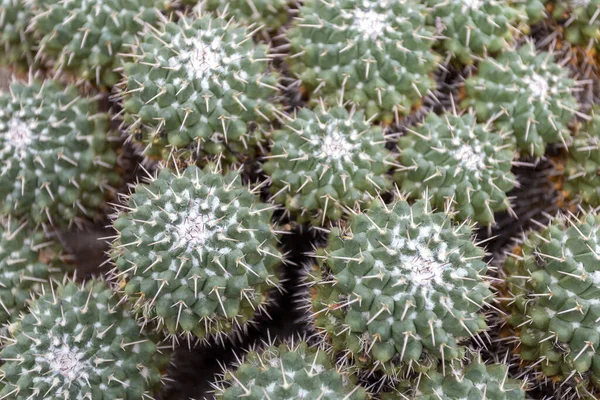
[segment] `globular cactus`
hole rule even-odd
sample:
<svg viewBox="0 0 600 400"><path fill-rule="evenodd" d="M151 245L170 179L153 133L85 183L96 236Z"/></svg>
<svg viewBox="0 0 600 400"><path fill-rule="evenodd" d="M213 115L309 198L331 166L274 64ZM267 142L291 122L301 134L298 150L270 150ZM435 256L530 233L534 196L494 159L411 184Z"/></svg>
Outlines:
<svg viewBox="0 0 600 400"><path fill-rule="evenodd" d="M132 317L120 306L111 289L103 282L91 280L84 286L69 282L49 290L31 305L28 313L22 316L19 321L9 326L10 342L0 353L4 364L0 369L4 386L0 393L0 398L19 400L39 398L58 400L93 399L139 399L151 396L152 390L160 380L160 366L164 363L154 343L140 333L140 328Z"/></svg>
<svg viewBox="0 0 600 400"><path fill-rule="evenodd" d="M0 93L0 165L2 169L0 176L0 208L2 213L18 218L23 216L35 223L52 223L58 226L70 225L80 216L93 218L101 214L101 207L107 193L119 182L119 176L114 170L117 157L110 142L109 126L110 122L108 115L98 111L96 101L81 96L76 87L72 86L65 87L53 80L37 81L32 79L29 83L13 82L9 91Z"/></svg>
<svg viewBox="0 0 600 400"><path fill-rule="evenodd" d="M288 12L290 8L297 0L193 0L184 0L183 3L197 3L195 9L202 13L207 11L223 15L227 18L233 17L238 23L249 26L255 29L259 29L268 31L277 29L284 25L288 20L289 16Z"/></svg>
<svg viewBox="0 0 600 400"><path fill-rule="evenodd" d="M91 0L32 0L35 16L32 21L33 30L40 36L39 55L54 59L58 69L73 71L77 76L107 88L114 86L120 79L119 69L123 63L122 53L130 53L130 47L135 44L137 35L144 31L146 24L155 24L159 19L164 0L110 0L99 2Z"/></svg>
<svg viewBox="0 0 600 400"><path fill-rule="evenodd" d="M529 27L542 21L546 18L546 4L549 0L509 0L510 6L517 11L517 17L520 22L525 24L519 27L520 28L528 32Z"/></svg>
<svg viewBox="0 0 600 400"><path fill-rule="evenodd" d="M217 386L216 399L229 400L244 398L251 400L269 399L274 400L294 399L351 400L361 400L369 398L365 390L359 386L355 386L343 372L337 369L327 353L304 342L284 344L278 346L272 345L261 351L250 351L235 371L229 371L224 374L224 380Z"/></svg>
<svg viewBox="0 0 600 400"><path fill-rule="evenodd" d="M35 51L34 47L36 42L31 33L27 30L33 16L34 15L30 7L26 4L26 0L0 0L0 62L3 64L12 65L19 64L28 65L32 64Z"/></svg>
<svg viewBox="0 0 600 400"><path fill-rule="evenodd" d="M600 387L600 354L598 350L600 339L598 324L600 320L600 273L598 265L600 254L600 216L591 213L578 217L558 218L540 233L534 232L528 235L521 247L512 253L505 263L507 290L514 298L506 305L510 311L508 322L517 331L519 358L555 382L561 382L562 386L573 386L582 395Z"/></svg>
<svg viewBox="0 0 600 400"><path fill-rule="evenodd" d="M525 392L522 385L519 381L509 378L508 364L485 364L478 358L465 367L446 367L446 374L434 371L422 376L416 391L415 400L458 400L462 399L469 400L491 399L498 400L525 400Z"/></svg>
<svg viewBox="0 0 600 400"><path fill-rule="evenodd" d="M568 77L568 71L554 62L552 54L544 52L537 53L533 44L524 44L518 51L508 51L501 54L496 59L486 58L479 65L479 71L477 75L466 80L467 98L463 101L463 105L473 107L479 120L485 122L493 120L496 126L506 132L512 131L519 150L524 153L535 156L543 156L547 144L567 142L570 136L567 124L576 113L578 106L575 98L571 93L576 83Z"/></svg>
<svg viewBox="0 0 600 400"><path fill-rule="evenodd" d="M19 312L24 311L33 295L41 291L43 285L49 283L50 279L59 277L66 272L67 266L61 253L60 246L45 237L43 232L34 230L24 221L16 222L9 220L0 220L0 324L5 324L18 318Z"/></svg>
<svg viewBox="0 0 600 400"><path fill-rule="evenodd" d="M432 197L432 205L438 209L444 209L447 202L452 201L450 206L457 211L457 217L462 220L471 219L482 224L489 225L493 223L495 212L511 208L506 193L515 186L516 180L511 172L511 163L515 155L514 147L504 134L490 131L486 125L478 124L472 114L466 114L461 116L449 114L439 116L431 112L422 124L412 129L408 128L406 136L400 137L398 141L398 147L400 151L399 161L402 166L394 175L402 190L417 198L426 193Z"/></svg>
<svg viewBox="0 0 600 400"><path fill-rule="evenodd" d="M476 246L471 239L471 229L468 224L454 225L451 215L444 212L432 212L426 200L420 200L411 205L404 200L398 200L391 204L375 203L367 212L354 215L347 230L333 229L330 234L328 247L316 254L323 267L323 275L314 279L312 307L315 326L344 358L350 358L353 365L368 371L381 370L393 380L411 368L425 372L441 362L459 359L464 352L460 341L474 337L487 328L482 307L492 301L493 295L484 276L488 267L482 259L485 250Z"/></svg>
<svg viewBox="0 0 600 400"><path fill-rule="evenodd" d="M563 188L569 198L578 198L586 204L595 207L600 206L600 178L599 174L600 168L600 116L598 112L600 109L596 108L592 114L592 119L586 123L581 131L577 133L572 142L568 148L568 158L565 165L564 176L564 184Z"/></svg>
<svg viewBox="0 0 600 400"><path fill-rule="evenodd" d="M566 40L573 44L585 46L589 44L595 46L600 38L600 4L600 0L558 0L553 4L552 13L553 18L564 21L565 30L564 34Z"/></svg>
<svg viewBox="0 0 600 400"><path fill-rule="evenodd" d="M275 106L271 103L277 92L277 79L275 74L271 74L267 65L269 59L267 45L254 43L250 31L230 20L204 16L196 19L181 17L178 23L170 22L163 24L160 29L143 38L138 48L134 50L136 61L125 65L125 90L122 94L125 100L126 121L132 134L140 133L148 155L167 158L172 150L187 147L209 154L219 154L229 150L235 153L248 154L252 145L260 138L260 128L254 125L271 121Z"/></svg>
<svg viewBox="0 0 600 400"><path fill-rule="evenodd" d="M276 235L270 222L273 207L259 202L256 196L241 184L241 178L232 172L224 176L208 167L203 171L191 165L182 173L173 173L165 169L147 185L138 185L118 219L113 224L119 235L113 245L112 257L116 265L116 275L125 294L135 302L134 307L145 321L157 321L159 329L165 328L172 334L192 332L201 339L210 334L219 335L240 328L249 321L257 310L265 306L269 289L279 287L273 268L283 259L277 249Z"/></svg>
<svg viewBox="0 0 600 400"><path fill-rule="evenodd" d="M425 7L409 0L342 0L332 1L308 0L301 6L293 27L286 33L290 43L290 70L314 98L322 97L332 104L342 103L348 101L365 111L367 117L388 123L410 113L412 107L418 107L423 97L436 87L431 75L436 65L436 57L431 50L434 40L432 31L425 26Z"/></svg>
<svg viewBox="0 0 600 400"><path fill-rule="evenodd" d="M444 50L464 64L471 64L476 61L474 55L482 55L496 53L502 50L511 48L513 39L512 25L516 22L517 12L505 0L476 0L472 1L452 0L428 0L424 3L432 10L428 16L429 24L441 23L443 27L441 33L444 37L441 41L441 45Z"/></svg>
<svg viewBox="0 0 600 400"><path fill-rule="evenodd" d="M362 112L349 112L341 106L327 109L324 105L317 110L300 109L293 118L283 119L283 126L272 134L272 151L262 169L270 176L272 198L277 202L285 205L288 210L301 221L312 220L317 224L322 224L327 220L335 221L341 218L345 209L350 209L373 198L377 192L385 191L392 185L386 173L394 163L389 151L385 147L386 140L381 128L369 125Z"/></svg>

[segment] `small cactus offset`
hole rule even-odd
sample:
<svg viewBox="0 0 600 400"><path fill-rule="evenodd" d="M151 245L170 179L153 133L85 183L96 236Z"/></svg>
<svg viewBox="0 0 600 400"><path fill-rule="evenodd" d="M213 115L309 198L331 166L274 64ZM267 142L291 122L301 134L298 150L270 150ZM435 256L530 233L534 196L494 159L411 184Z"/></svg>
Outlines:
<svg viewBox="0 0 600 400"><path fill-rule="evenodd" d="M15 222L10 220L4 221L0 220L0 324L5 324L18 318L20 312L25 310L28 303L35 294L41 291L43 285L49 282L50 278L60 278L68 269L63 261L60 246L50 240L45 238L43 232L33 231L26 221Z"/></svg>
<svg viewBox="0 0 600 400"><path fill-rule="evenodd" d="M502 50L511 48L513 40L512 24L516 22L517 12L504 0L427 0L426 3L432 10L429 15L429 24L442 23L444 28L441 33L444 37L442 44L443 49L463 64L473 64L476 60L474 55L482 55L496 53Z"/></svg>
<svg viewBox="0 0 600 400"><path fill-rule="evenodd" d="M272 345L261 351L252 351L247 354L243 363L239 365L236 371L229 371L224 374L223 382L217 386L216 398L220 400L232 400L243 398L254 400L268 399L273 400L295 399L350 400L365 400L369 398L364 388L351 383L349 377L336 368L326 351L313 347L304 342L284 344L278 346Z"/></svg>
<svg viewBox="0 0 600 400"><path fill-rule="evenodd" d="M432 31L425 26L425 6L408 0L339 0L335 1L307 0L300 8L299 15L287 35L290 42L290 70L315 99L322 98L333 104L348 102L364 110L368 118L390 123L409 113L413 107L418 107L423 97L436 87L431 75L436 65L436 56L431 50L434 40Z"/></svg>
<svg viewBox="0 0 600 400"><path fill-rule="evenodd" d="M464 352L460 344L461 340L473 338L487 327L481 307L493 300L493 294L483 276L488 268L482 258L485 252L471 241L471 227L465 224L454 225L450 214L442 212L433 212L425 200L420 200L411 206L403 199L390 204L376 203L367 212L354 215L347 230L334 229L330 235L328 247L316 254L324 266L323 276L317 278L313 290L312 306L315 326L332 344L334 350L352 358L355 365L369 370L380 369L394 379L411 368L425 371L435 366L438 361L449 361L461 358Z"/></svg>
<svg viewBox="0 0 600 400"><path fill-rule="evenodd" d="M511 208L506 193L514 187L516 182L514 175L510 171L515 152L514 147L504 134L490 131L487 126L477 123L473 115L467 114L461 116L446 114L440 116L430 113L421 125L407 131L407 135L398 139L398 146L401 152L399 161L402 167L394 174L400 188L412 197L420 197L426 193L432 197L432 205L438 209L444 209L447 203L457 211L457 218L462 220L471 219L483 225L493 224L495 212Z"/></svg>
<svg viewBox="0 0 600 400"><path fill-rule="evenodd" d="M564 178L564 189L567 195L571 198L580 198L582 202L593 207L600 206L600 119L599 108L595 108L592 114L592 119L584 125L582 131L577 134L574 138L568 149L568 158L565 165Z"/></svg>
<svg viewBox="0 0 600 400"><path fill-rule="evenodd" d="M553 56L549 53L537 53L533 44L525 44L517 51L508 51L501 54L496 59L486 58L479 65L479 71L477 75L470 78L466 81L467 98L463 101L463 105L472 107L481 122L493 121L496 126L506 132L512 131L519 150L524 154L538 157L543 155L547 144L568 142L570 136L567 124L577 112L578 104L571 92L575 87L575 82L568 77L568 72L553 61Z"/></svg>
<svg viewBox="0 0 600 400"><path fill-rule="evenodd" d="M540 233L534 232L529 235L518 251L506 260L505 267L509 292L514 296L508 305L511 312L508 322L518 331L519 357L546 376L565 385L576 387L579 394L597 393L600 386L600 334L597 329L600 318L600 273L598 265L600 250L600 217L593 213L568 218L558 218Z"/></svg>
<svg viewBox="0 0 600 400"><path fill-rule="evenodd" d="M283 120L283 127L273 133L271 152L262 168L271 178L271 191L275 201L282 204L301 221L312 220L317 224L322 224L327 220L334 221L340 219L345 211L373 198L377 193L390 189L391 183L386 173L394 163L389 151L385 147L386 140L381 128L369 125L362 112L348 111L342 107L327 109L323 105L314 111L302 109L292 118Z"/></svg>
<svg viewBox="0 0 600 400"><path fill-rule="evenodd" d="M267 291L279 286L273 269L283 259L277 248L276 235L270 222L273 207L259 202L256 196L241 184L241 178L234 172L224 176L209 166L203 171L191 165L183 173L177 174L165 169L147 185L138 185L114 224L119 238L114 242L112 255L116 265L116 275L126 295L136 302L134 306L145 321L156 321L159 329L165 328L171 334L192 332L201 339L212 333L218 335L242 328L267 301Z"/></svg>
<svg viewBox="0 0 600 400"><path fill-rule="evenodd" d="M28 32L28 27L34 15L25 0L0 0L0 63L8 65L31 65L35 52L34 46L35 42L31 32Z"/></svg>
<svg viewBox="0 0 600 400"><path fill-rule="evenodd" d="M508 364L486 364L477 358L465 367L447 367L445 375L435 371L421 377L414 400L457 400L461 399L474 400L486 399L503 400L525 400L525 392L521 383L509 377Z"/></svg>
<svg viewBox="0 0 600 400"><path fill-rule="evenodd" d="M91 280L84 286L69 282L49 290L30 306L29 312L8 328L11 336L9 345L3 348L0 355L5 364L0 369L4 386L0 394L0 398L19 400L39 398L56 400L97 399L140 399L150 396L152 390L160 381L159 367L164 363L154 343L139 333L140 328L129 314L119 306L114 294L104 282Z"/></svg>
<svg viewBox="0 0 600 400"><path fill-rule="evenodd" d="M58 69L72 71L83 80L90 81L102 87L110 88L120 80L120 73L114 69L122 68L123 61L122 54L130 52L130 46L135 44L137 35L144 30L146 24L153 24L158 21L164 0L109 0L98 2L91 0L27 0L33 3L35 15L32 21L33 30L41 37L39 48L39 57L48 57L54 59Z"/></svg>
<svg viewBox="0 0 600 400"><path fill-rule="evenodd" d="M558 0L553 3L552 17L556 19L565 21L564 35L566 40L573 44L585 46L597 46L597 43L600 38L600 6L600 0Z"/></svg>
<svg viewBox="0 0 600 400"><path fill-rule="evenodd" d="M134 135L140 132L147 155L167 158L172 151L188 146L193 151L202 150L201 155L222 153L227 150L244 155L251 152L251 148L260 138L260 128L257 124L271 122L276 107L271 103L277 92L277 79L275 74L269 73L268 64L269 59L267 45L254 44L250 31L230 20L203 16L196 19L181 17L178 23L168 22L142 39L138 48L134 50L136 60L125 66L124 108L130 132Z"/></svg>
<svg viewBox="0 0 600 400"><path fill-rule="evenodd" d="M65 87L53 80L38 81L32 80L28 83L16 81L12 83L8 92L0 92L0 165L2 169L0 176L0 209L3 214L19 218L23 216L35 223L50 223L59 226L66 226L77 222L76 218L85 216L92 219L101 214L101 207L107 195L119 181L119 176L114 169L117 157L110 142L109 116L98 111L95 100L82 97L74 86Z"/></svg>
<svg viewBox="0 0 600 400"><path fill-rule="evenodd" d="M288 12L290 8L297 0L190 0L184 0L183 3L197 3L196 8L200 13L207 11L214 12L227 18L233 17L239 24L250 26L255 29L259 29L268 31L278 29L287 22L289 17Z"/></svg>

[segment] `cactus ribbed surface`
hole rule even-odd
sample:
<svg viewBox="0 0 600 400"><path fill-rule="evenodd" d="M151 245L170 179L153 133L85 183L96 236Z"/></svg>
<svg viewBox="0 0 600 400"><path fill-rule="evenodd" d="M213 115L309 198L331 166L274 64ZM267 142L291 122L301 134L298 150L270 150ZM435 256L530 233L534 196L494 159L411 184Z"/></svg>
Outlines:
<svg viewBox="0 0 600 400"><path fill-rule="evenodd" d="M281 27L287 22L289 17L288 13L289 9L297 0L191 0L184 0L184 3L190 2L197 3L196 9L201 12L206 11L213 12L219 15L224 15L228 18L233 17L239 24L251 26L255 29L273 30Z"/></svg>
<svg viewBox="0 0 600 400"><path fill-rule="evenodd" d="M138 185L118 219L113 223L119 235L113 246L113 256L125 294L133 299L136 309L145 320L156 320L160 328L166 327L171 334L192 332L202 339L209 334L222 334L242 327L267 301L267 291L278 286L274 270L282 257L277 249L276 235L270 222L273 207L259 202L258 198L241 184L241 179L236 173L229 173L224 176L209 166L203 171L192 165L179 175L165 169L148 185Z"/></svg>
<svg viewBox="0 0 600 400"><path fill-rule="evenodd" d="M65 87L53 80L39 81L33 80L29 83L13 82L8 92L0 92L0 165L2 169L0 176L0 211L17 218L24 216L36 223L52 223L58 226L71 225L78 216L93 218L101 214L100 208L108 191L119 182L119 176L114 169L117 157L109 140L109 116L98 111L96 101L82 96L74 86Z"/></svg>
<svg viewBox="0 0 600 400"><path fill-rule="evenodd" d="M558 20L562 20L566 21L564 31L565 39L573 44L577 45L586 46L590 44L597 46L597 43L600 38L600 4L600 0L556 0L553 5L552 12L552 17Z"/></svg>
<svg viewBox="0 0 600 400"><path fill-rule="evenodd" d="M487 327L481 308L494 297L483 277L488 267L482 260L484 251L472 242L470 227L466 224L454 225L450 215L443 212L432 212L425 200L420 200L411 206L403 199L389 205L376 203L367 212L354 215L347 230L332 229L327 248L317 254L327 271L313 288L313 310L315 326L328 337L336 351L352 356L356 365L368 369L381 369L391 376L406 372L407 365L412 364L427 368L438 360L450 361L461 357L463 352L459 342L474 336Z"/></svg>
<svg viewBox="0 0 600 400"><path fill-rule="evenodd" d="M34 45L35 41L31 33L27 31L29 25L34 15L25 0L0 0L0 63L10 65L31 64L35 53Z"/></svg>

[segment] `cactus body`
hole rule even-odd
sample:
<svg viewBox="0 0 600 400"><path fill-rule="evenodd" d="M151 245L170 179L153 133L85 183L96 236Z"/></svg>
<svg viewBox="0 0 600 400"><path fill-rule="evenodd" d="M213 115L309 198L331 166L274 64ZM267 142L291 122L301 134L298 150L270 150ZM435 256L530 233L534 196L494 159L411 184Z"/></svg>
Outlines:
<svg viewBox="0 0 600 400"><path fill-rule="evenodd" d="M198 2L196 9L201 12L206 11L215 12L219 15L226 15L226 17L233 17L238 23L249 26L255 29L275 30L281 27L288 21L289 17L288 12L290 7L296 0L199 0L193 0L194 3ZM189 2L189 0L185 0L184 2Z"/></svg>
<svg viewBox="0 0 600 400"><path fill-rule="evenodd" d="M17 63L21 63L25 65L30 65L33 63L35 41L31 32L27 32L28 27L34 14L26 3L26 0L0 0L0 61L4 64L13 65Z"/></svg>

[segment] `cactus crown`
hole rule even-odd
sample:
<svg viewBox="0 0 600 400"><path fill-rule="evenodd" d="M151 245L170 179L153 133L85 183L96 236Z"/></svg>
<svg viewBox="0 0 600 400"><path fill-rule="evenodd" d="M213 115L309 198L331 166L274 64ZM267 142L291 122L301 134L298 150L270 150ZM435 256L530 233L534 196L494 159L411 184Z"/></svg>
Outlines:
<svg viewBox="0 0 600 400"><path fill-rule="evenodd" d="M23 400L40 396L50 399L77 399L92 398L96 399L141 398L150 394L150 389L158 383L160 376L156 345L139 334L139 328L134 319L119 307L112 291L103 282L89 281L83 288L70 282L53 289L51 293L46 293L30 305L30 312L9 328L13 337L13 342L2 350L0 355L5 363L2 367L4 388L0 392L0 397Z"/></svg>
<svg viewBox="0 0 600 400"><path fill-rule="evenodd" d="M252 351L247 354L244 361L235 372L226 372L224 382L229 383L229 387L219 387L216 399L233 400L243 396L253 400L268 398L274 400L294 398L299 399L312 399L335 400L340 399L355 400L368 399L364 389L354 385L334 367L326 351L311 347L305 342L277 345L272 345L261 351Z"/></svg>
<svg viewBox="0 0 600 400"><path fill-rule="evenodd" d="M76 87L70 86L65 88L55 81L47 80L43 82L34 81L27 83L15 82L11 84L9 93L0 93L0 164L4 168L0 178L0 202L3 213L17 217L24 216L37 223L51 222L61 226L71 224L78 215L83 214L93 218L97 214L106 194L119 179L117 173L111 170L116 162L116 156L109 144L107 136L109 125L108 115L98 112L94 101L80 97Z"/></svg>
<svg viewBox="0 0 600 400"><path fill-rule="evenodd" d="M442 116L430 113L422 124L413 129L409 129L406 136L399 138L398 145L401 152L399 159L402 166L395 176L402 190L411 194L411 197L420 197L425 189L432 198L432 204L439 209L443 209L448 200L453 200L451 205L458 213L458 219L465 220L469 218L483 224L490 224L494 222L494 212L510 208L506 193L515 186L515 178L511 171L511 163L515 153L514 147L505 136L490 131L486 126L476 123L474 116L469 114L461 116L446 114Z"/></svg>
<svg viewBox="0 0 600 400"><path fill-rule="evenodd" d="M424 6L408 1L341 0L334 2L311 0L301 6L298 19L287 35L290 41L290 68L306 88L333 104L349 101L364 110L368 118L374 117L378 120L388 123L402 115L406 115L436 85L430 76L435 66L435 56L430 50L433 43L432 33L425 26Z"/></svg>
<svg viewBox="0 0 600 400"><path fill-rule="evenodd" d="M521 152L537 156L544 155L546 144L567 142L570 137L567 125L577 111L578 105L571 92L575 85L574 81L568 77L568 72L553 61L550 53L537 53L533 44L524 44L518 51L506 51L495 59L487 58L480 63L478 75L470 78L466 82L467 97L462 105L473 107L479 120L486 121L493 120L495 125L507 132L512 131L518 148Z"/></svg>
<svg viewBox="0 0 600 400"><path fill-rule="evenodd" d="M421 364L427 355L448 360L459 358L461 351L457 343L463 338L475 335L486 327L481 308L492 295L483 279L487 266L482 260L483 251L471 241L471 230L467 224L453 225L450 215L442 212L432 212L425 200L419 200L412 207L404 200L399 200L388 206L378 202L369 211L353 216L348 232L335 230L330 233L329 246L320 257L330 272L315 288L313 306L316 326L330 336L335 350L348 349L359 366L367 359L366 366L382 368L391 374L399 370L389 367L404 362Z"/></svg>
<svg viewBox="0 0 600 400"><path fill-rule="evenodd" d="M508 322L520 331L520 355L523 360L531 362L545 374L559 380L569 380L577 374L578 378L567 383L574 386L578 382L597 382L600 371L600 355L597 351L600 341L600 330L597 325L600 320L600 269L597 264L600 251L600 217L593 213L574 218L558 218L542 232L529 234L519 251L506 261L505 269L509 274L507 278L508 286L515 299L511 302L512 314Z"/></svg>
<svg viewBox="0 0 600 400"><path fill-rule="evenodd" d="M239 326L251 318L256 308L264 306L268 289L278 286L273 268L282 258L276 247L276 236L270 224L272 207L258 202L256 196L242 185L237 174L229 173L224 176L208 167L203 172L193 165L179 175L165 169L147 185L139 185L124 209L130 211L119 216L114 225L120 235L113 246L113 256L118 272L116 276L123 281L125 293L136 300L136 308L145 319L155 319L171 333L193 331L200 339L209 334L220 334Z"/></svg>
<svg viewBox="0 0 600 400"><path fill-rule="evenodd" d="M246 124L253 122L270 122L273 107L270 103L277 90L275 76L267 73L267 46L253 43L251 32L229 20L204 16L192 20L184 15L178 23L168 22L162 25L160 30L144 37L136 51L136 62L127 64L125 68L126 88L124 105L131 131L136 132L141 126L147 155L158 155L171 150L164 147L181 148L187 146L202 148L207 153L221 153L227 148L244 153L248 152L250 127Z"/></svg>
<svg viewBox="0 0 600 400"><path fill-rule="evenodd" d="M327 110L323 107L316 111L302 109L279 130L274 132L271 154L263 168L272 180L271 191L275 200L284 204L293 214L300 213L299 219L304 220L313 217L320 225L326 220L336 220L340 218L345 208L352 208L374 196L376 192L388 189L391 183L385 174L392 162L389 151L385 147L385 137L381 128L369 126L361 112L349 112L340 106Z"/></svg>

